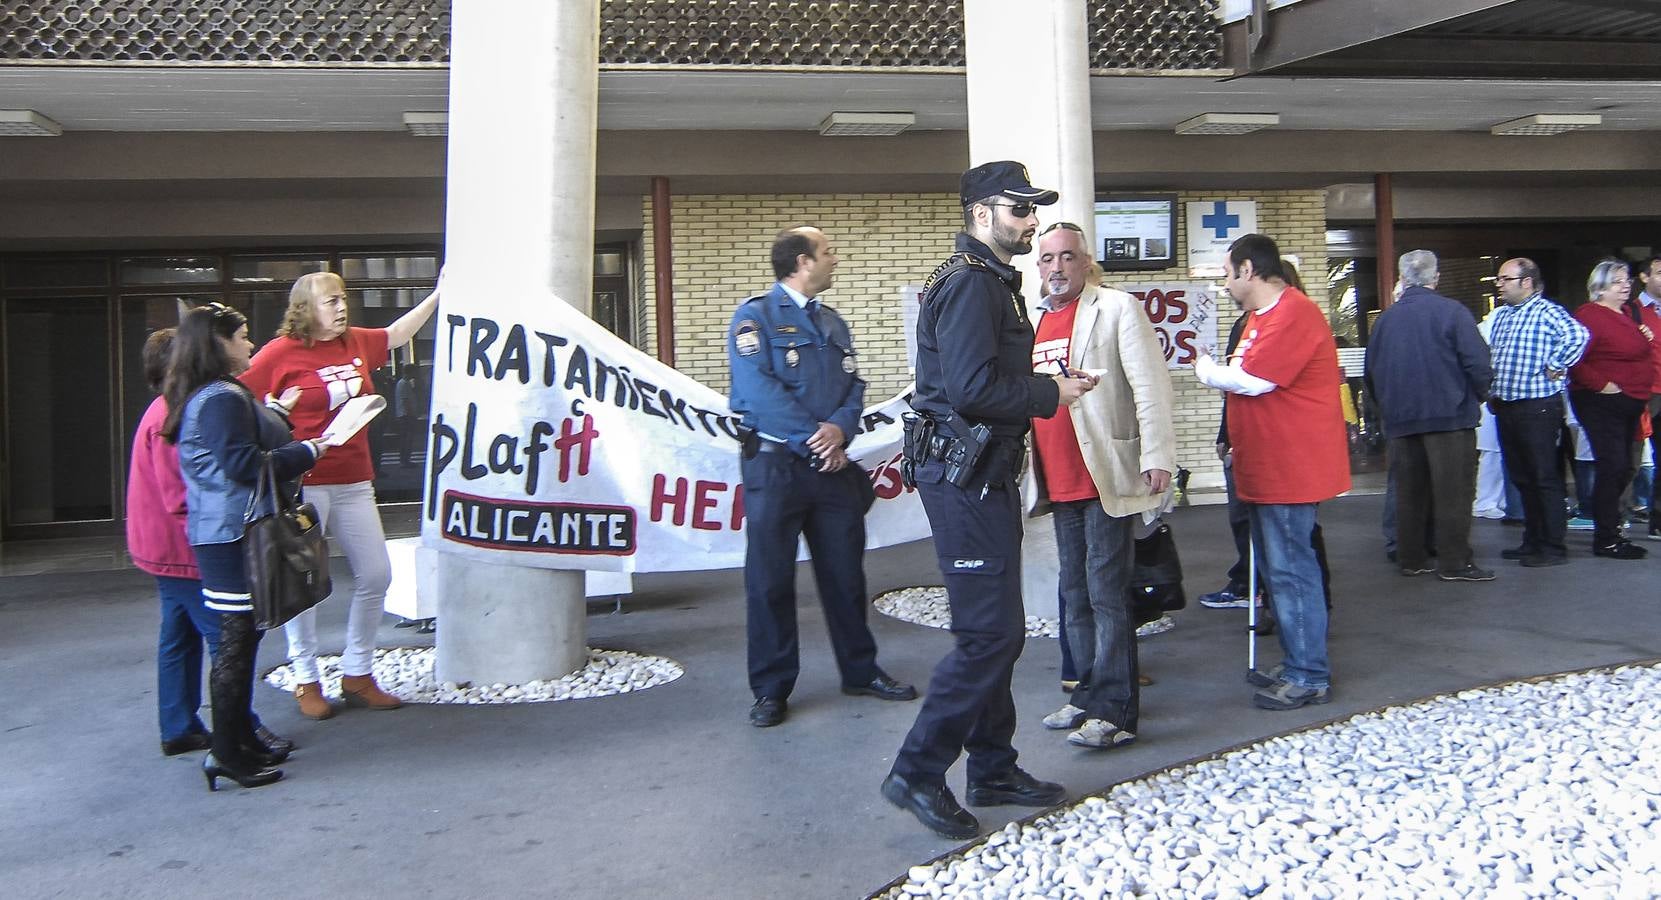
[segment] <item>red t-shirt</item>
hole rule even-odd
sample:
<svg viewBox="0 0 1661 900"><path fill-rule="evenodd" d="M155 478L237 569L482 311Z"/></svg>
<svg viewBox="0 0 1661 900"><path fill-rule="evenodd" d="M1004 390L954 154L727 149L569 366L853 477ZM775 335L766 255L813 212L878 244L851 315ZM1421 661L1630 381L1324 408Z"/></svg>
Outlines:
<svg viewBox="0 0 1661 900"><path fill-rule="evenodd" d="M386 330L352 327L340 338L307 346L296 338L278 336L270 341L255 354L250 369L238 379L259 399L268 394L280 396L288 387L297 386L303 390L289 417L296 440L318 437L333 418L338 407L353 396L374 394L371 372L385 365L388 357L388 338ZM306 484L348 484L374 480L367 428L358 432L342 446L331 448L305 477Z"/></svg>
<svg viewBox="0 0 1661 900"><path fill-rule="evenodd" d="M1302 292L1289 286L1270 310L1250 314L1237 351L1245 372L1278 385L1273 391L1255 397L1230 393L1227 397L1227 417L1237 495L1245 502L1272 504L1318 503L1350 489L1347 436L1340 396L1341 374L1333 334L1320 308Z"/></svg>
<svg viewBox="0 0 1661 900"><path fill-rule="evenodd" d="M1570 370L1571 387L1597 393L1610 383L1617 384L1622 394L1645 401L1650 397L1656 377L1654 349L1627 312L1616 312L1595 302L1586 302L1576 309L1574 316L1591 334L1582 358Z"/></svg>
<svg viewBox="0 0 1661 900"><path fill-rule="evenodd" d="M1049 419L1032 419L1035 452L1038 456L1047 493L1051 501L1062 502L1098 498L1098 491L1083 460L1070 412L1064 409ZM1038 323L1032 357L1032 371L1044 374L1060 374L1059 361L1070 363L1070 342L1079 304L1076 300L1063 309L1046 312Z"/></svg>

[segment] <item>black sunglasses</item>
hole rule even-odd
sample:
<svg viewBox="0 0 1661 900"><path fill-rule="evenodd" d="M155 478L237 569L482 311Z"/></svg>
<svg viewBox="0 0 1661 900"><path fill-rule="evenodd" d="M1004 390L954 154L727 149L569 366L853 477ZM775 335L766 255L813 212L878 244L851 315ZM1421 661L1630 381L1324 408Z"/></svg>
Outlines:
<svg viewBox="0 0 1661 900"><path fill-rule="evenodd" d="M984 204L990 207L1002 207L1010 210L1012 215L1018 218L1024 218L1033 214L1037 208L1036 204L1028 202L1021 202L1012 204L996 203L990 203Z"/></svg>

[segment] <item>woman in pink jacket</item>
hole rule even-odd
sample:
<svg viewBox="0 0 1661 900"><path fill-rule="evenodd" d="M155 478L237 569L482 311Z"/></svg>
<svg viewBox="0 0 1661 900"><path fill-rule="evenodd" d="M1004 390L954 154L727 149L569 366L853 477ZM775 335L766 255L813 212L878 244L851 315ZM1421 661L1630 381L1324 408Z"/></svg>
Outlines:
<svg viewBox="0 0 1661 900"><path fill-rule="evenodd" d="M162 753L169 756L210 748L209 731L196 713L201 703L202 645L206 640L210 654L217 651L221 614L204 607L199 571L185 532L185 492L176 447L160 436L167 410L163 397L157 396L142 415L134 440L126 498L126 528L129 553L136 567L156 577L161 606L157 694ZM169 362L175 330L170 328L152 332L143 349L143 363L150 390L159 393ZM274 763L294 749L294 743L273 733L254 717L255 733L272 753Z"/></svg>

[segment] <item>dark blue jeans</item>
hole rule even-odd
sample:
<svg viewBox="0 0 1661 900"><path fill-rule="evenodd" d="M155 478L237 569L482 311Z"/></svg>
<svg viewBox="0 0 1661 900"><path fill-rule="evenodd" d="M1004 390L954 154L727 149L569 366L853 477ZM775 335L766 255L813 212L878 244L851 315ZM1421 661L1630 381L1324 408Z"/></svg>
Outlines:
<svg viewBox="0 0 1661 900"><path fill-rule="evenodd" d="M1133 610L1127 589L1134 563L1133 518L1108 516L1098 499L1054 503L1054 524L1057 537L1060 593L1065 610L1066 634L1080 682L1070 701L1092 718L1104 719L1129 732L1136 733L1139 714L1138 662Z"/></svg>
<svg viewBox="0 0 1661 900"><path fill-rule="evenodd" d="M161 612L157 659L158 681L158 716L162 740L173 740L192 733L207 733L208 729L199 717L204 641L210 657L217 653L222 613L207 609L203 603L201 581L194 579L156 576ZM255 715L252 720L253 727L260 727L260 720Z"/></svg>
<svg viewBox="0 0 1661 900"><path fill-rule="evenodd" d="M1330 669L1327 650L1328 617L1321 563L1315 547L1317 504L1252 504L1251 511L1253 535L1262 556L1267 579L1275 598L1273 608L1278 627L1277 634L1284 652L1285 680L1302 687L1319 688L1330 686Z"/></svg>
<svg viewBox="0 0 1661 900"><path fill-rule="evenodd" d="M172 740L194 733L207 733L208 729L196 713L201 703L202 642L211 633L211 644L218 643L220 613L206 609L202 602L201 581L194 579L156 576L161 612L157 657L157 686L158 716L162 740Z"/></svg>

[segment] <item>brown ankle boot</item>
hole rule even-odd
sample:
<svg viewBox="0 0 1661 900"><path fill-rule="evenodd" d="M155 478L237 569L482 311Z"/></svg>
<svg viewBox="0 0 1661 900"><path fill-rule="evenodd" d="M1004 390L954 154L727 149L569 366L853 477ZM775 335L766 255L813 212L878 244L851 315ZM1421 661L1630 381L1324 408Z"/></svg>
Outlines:
<svg viewBox="0 0 1661 900"><path fill-rule="evenodd" d="M363 675L359 676L343 675L341 680L342 698L347 706L362 707L377 710L387 710L400 708L403 702L381 689L375 681L372 675Z"/></svg>
<svg viewBox="0 0 1661 900"><path fill-rule="evenodd" d="M320 682L311 682L297 685L294 691L300 711L306 717L317 720L323 720L332 717L335 711L333 706L329 703L324 694Z"/></svg>

